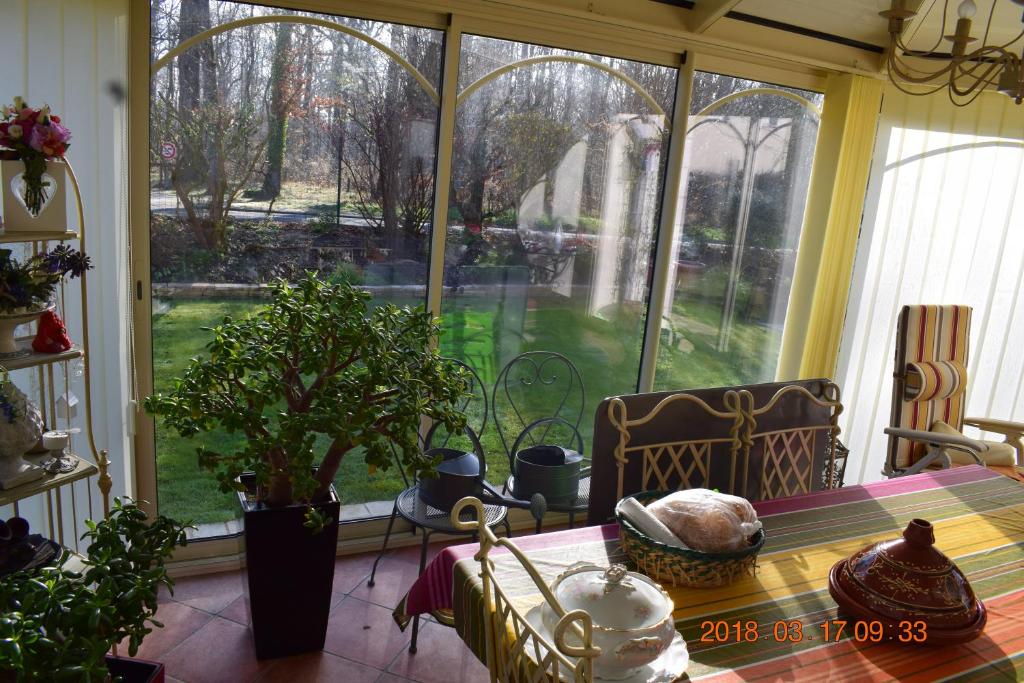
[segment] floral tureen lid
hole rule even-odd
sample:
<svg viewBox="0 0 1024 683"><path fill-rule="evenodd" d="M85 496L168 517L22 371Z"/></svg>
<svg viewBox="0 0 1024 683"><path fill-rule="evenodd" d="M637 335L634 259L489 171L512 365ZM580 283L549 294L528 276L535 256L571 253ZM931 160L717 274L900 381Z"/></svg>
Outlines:
<svg viewBox="0 0 1024 683"><path fill-rule="evenodd" d="M615 564L608 568L586 563L577 563L557 578L552 587L553 593L560 604L568 611L580 609L590 614L595 628L609 630L632 630L645 628L657 624L670 615L674 608L671 598L656 584L645 576L627 570L624 565Z"/></svg>

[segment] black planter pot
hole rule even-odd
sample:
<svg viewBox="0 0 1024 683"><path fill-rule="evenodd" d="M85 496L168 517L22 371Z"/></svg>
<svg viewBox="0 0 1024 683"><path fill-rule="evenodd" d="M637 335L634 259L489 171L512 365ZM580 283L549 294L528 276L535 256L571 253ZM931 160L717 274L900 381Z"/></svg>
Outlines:
<svg viewBox="0 0 1024 683"><path fill-rule="evenodd" d="M111 677L115 680L119 679L124 683L165 683L165 677L164 664L135 659L107 656L106 661Z"/></svg>
<svg viewBox="0 0 1024 683"><path fill-rule="evenodd" d="M303 526L307 505L297 505L273 508L254 503L241 491L239 497L244 513L244 536L246 548L245 588L251 619L251 627L257 659L281 657L323 649L330 610L340 513L340 501L332 485L329 501L314 504L321 514L334 520L317 534ZM254 476L250 474L241 476L242 483L254 488Z"/></svg>

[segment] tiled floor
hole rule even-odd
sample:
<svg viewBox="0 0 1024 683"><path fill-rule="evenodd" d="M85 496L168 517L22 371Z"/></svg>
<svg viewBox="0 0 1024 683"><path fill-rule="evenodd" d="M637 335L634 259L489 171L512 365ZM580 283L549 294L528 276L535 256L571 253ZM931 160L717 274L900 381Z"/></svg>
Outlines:
<svg viewBox="0 0 1024 683"><path fill-rule="evenodd" d="M331 618L324 651L278 660L257 661L254 655L239 571L178 579L173 596L163 595L156 618L165 625L147 636L137 656L165 663L170 683L243 683L248 681L300 683L326 681L349 683L396 683L409 680L424 683L471 683L488 680L487 671L451 629L428 619L421 622L417 654L408 654L411 626L403 634L391 618L391 612L418 574L419 547L391 551L380 563L373 589L366 584L375 554L341 557L336 562ZM431 546L431 558L441 546Z"/></svg>

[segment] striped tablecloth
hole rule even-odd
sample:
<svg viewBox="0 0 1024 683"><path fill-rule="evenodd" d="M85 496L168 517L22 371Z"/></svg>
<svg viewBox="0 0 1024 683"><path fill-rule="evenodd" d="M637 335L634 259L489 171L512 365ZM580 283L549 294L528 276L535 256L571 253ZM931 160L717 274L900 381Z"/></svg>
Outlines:
<svg viewBox="0 0 1024 683"><path fill-rule="evenodd" d="M676 626L686 639L691 655L688 680L712 681L791 680L865 681L1024 680L1024 484L977 466L972 466L754 504L768 534L756 575L720 589L669 589L676 606ZM982 637L956 647L918 647L860 642L845 635L837 642L824 643L822 623L837 618L836 607L827 590L827 571L836 561L871 543L896 537L912 518L924 518L935 524L936 545L962 568L990 614ZM453 608L458 632L482 661L486 657L482 635L483 604L478 562L472 560L475 544L447 548L435 559L396 612L396 616ZM521 538L516 541L548 581L565 568L581 559L603 564L622 560L615 524ZM498 578L524 608L541 601L532 584L507 553L493 553ZM760 637L756 642L701 643L702 621L757 621ZM797 642L775 642L772 631L776 622L800 622L803 637Z"/></svg>

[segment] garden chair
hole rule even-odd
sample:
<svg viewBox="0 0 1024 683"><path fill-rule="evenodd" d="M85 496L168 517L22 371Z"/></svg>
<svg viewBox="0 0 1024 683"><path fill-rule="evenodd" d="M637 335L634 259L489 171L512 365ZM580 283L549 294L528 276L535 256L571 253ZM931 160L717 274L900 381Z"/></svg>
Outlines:
<svg viewBox="0 0 1024 683"><path fill-rule="evenodd" d="M484 505L475 498L463 498L453 509L450 522L462 533L477 533L481 547L473 558L479 562L485 609L484 637L486 645L486 661L492 683L520 683L540 681L588 683L593 682L592 659L602 652L592 645L593 626L589 614L582 610L567 612L558 602L545 581L524 553L509 539L496 537L486 521ZM508 562L510 555L537 588L542 598L560 617L549 639L530 623L520 597L524 593L523 585L504 587L497 579L490 553L496 547L503 547L510 552L501 559ZM475 519L467 521L464 511L475 510Z"/></svg>
<svg viewBox="0 0 1024 683"><path fill-rule="evenodd" d="M626 395L607 398L598 407L595 419L591 492L587 523L600 525L611 518L618 499L638 491L710 488L754 500L842 486L847 452L839 441L835 420L841 410L837 387L827 380L814 380Z"/></svg>
<svg viewBox="0 0 1024 683"><path fill-rule="evenodd" d="M966 394L971 308L963 305L909 305L903 307L898 320L890 427L885 429L889 443L884 475L891 477L916 473L928 467L948 467L952 464L978 464L1000 466L1024 465L1024 447L1021 440L1024 424L1000 420L964 417ZM1003 434L1006 442L971 439L962 434L964 424Z"/></svg>
<svg viewBox="0 0 1024 683"><path fill-rule="evenodd" d="M447 535L464 533L457 527L452 527L449 512L436 509L422 501L418 494L418 481L410 481L406 472L401 467L397 452L395 458L406 487L395 499L380 552L374 562L367 585L374 587L376 568L386 552L396 518L400 516L411 525L413 534L419 529L422 534L419 573L423 573L426 565L427 551L430 537L435 531ZM471 379L470 389L459 408L468 418L466 433L473 443L472 449L481 448L475 435L483 432L488 422L487 392L479 376L470 366L456 359L448 360L467 371ZM513 535L508 520L508 509L504 505L482 504L482 513L479 518L489 527L503 525L508 536ZM443 429L430 428L425 438L421 435L421 445L424 451L437 447L446 447L455 435ZM418 615L413 618L413 628L409 652L416 653L419 619ZM442 621L444 615L436 615ZM475 527L470 533L476 533Z"/></svg>
<svg viewBox="0 0 1024 683"><path fill-rule="evenodd" d="M491 410L498 436L509 462L510 472L515 470L515 454L522 448L543 444L563 446L584 454L584 443L580 430L586 399L585 390L581 376L575 365L565 355L547 351L530 351L517 355L502 368L492 389ZM576 513L585 511L588 507L590 486L589 468L585 467L581 473L577 498L569 503L547 503L547 510L568 513L570 528L574 523ZM503 490L507 493L513 491L514 475L510 475Z"/></svg>
<svg viewBox="0 0 1024 683"><path fill-rule="evenodd" d="M745 388L739 390L741 405L745 416L749 416L747 446L750 450L748 476L740 494L752 500L764 500L807 493L825 488L835 488L842 485L847 451L844 447L840 456L838 417L842 410L839 387L830 381L823 379L786 383L766 400L758 401L752 392Z"/></svg>

